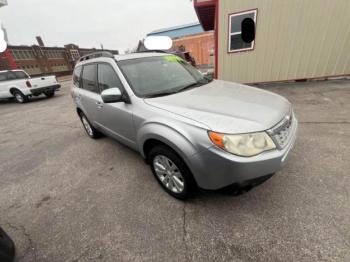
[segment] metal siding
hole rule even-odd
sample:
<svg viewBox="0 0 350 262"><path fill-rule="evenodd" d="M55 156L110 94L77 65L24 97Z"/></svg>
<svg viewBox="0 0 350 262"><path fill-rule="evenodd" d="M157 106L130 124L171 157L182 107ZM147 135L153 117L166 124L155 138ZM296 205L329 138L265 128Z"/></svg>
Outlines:
<svg viewBox="0 0 350 262"><path fill-rule="evenodd" d="M178 28L169 30L165 30L160 32L152 32L147 35L149 36L168 36L171 38L176 38L185 36L199 33L203 33L204 31L201 25L199 23L198 25L190 26L188 26L184 28Z"/></svg>
<svg viewBox="0 0 350 262"><path fill-rule="evenodd" d="M310 0L306 1L300 0L291 1L287 0L280 1L276 0L220 0L219 11L219 45L218 49L219 61L219 79L240 82L262 82L320 77L334 75L350 74L350 1L344 0ZM258 8L256 40L254 50L240 53L228 53L228 14L248 10Z"/></svg>

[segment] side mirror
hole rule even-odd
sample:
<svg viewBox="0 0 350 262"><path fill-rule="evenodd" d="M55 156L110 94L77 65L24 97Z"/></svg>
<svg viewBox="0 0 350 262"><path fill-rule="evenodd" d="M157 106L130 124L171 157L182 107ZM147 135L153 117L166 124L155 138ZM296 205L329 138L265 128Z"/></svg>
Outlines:
<svg viewBox="0 0 350 262"><path fill-rule="evenodd" d="M107 90L102 91L101 96L104 103L110 103L121 102L122 100L122 94L119 88L115 87L116 88L105 89Z"/></svg>

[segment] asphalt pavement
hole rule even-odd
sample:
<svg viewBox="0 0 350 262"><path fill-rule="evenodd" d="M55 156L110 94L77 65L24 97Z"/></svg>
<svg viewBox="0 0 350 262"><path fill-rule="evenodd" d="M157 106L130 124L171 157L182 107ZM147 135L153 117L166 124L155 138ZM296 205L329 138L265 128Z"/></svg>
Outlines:
<svg viewBox="0 0 350 262"><path fill-rule="evenodd" d="M293 103L295 112L300 122L297 142L289 157L287 165L267 182L240 196L234 196L217 192L200 192L192 199L186 202L179 201L166 194L156 182L149 168L138 154L108 137L92 141L85 133L75 111L69 91L70 82L62 82L62 90L50 99L39 97L26 104L21 105L11 101L0 101L0 224L17 243L17 261L256 261L350 261L350 80L345 80L267 85L260 87L283 95Z"/></svg>

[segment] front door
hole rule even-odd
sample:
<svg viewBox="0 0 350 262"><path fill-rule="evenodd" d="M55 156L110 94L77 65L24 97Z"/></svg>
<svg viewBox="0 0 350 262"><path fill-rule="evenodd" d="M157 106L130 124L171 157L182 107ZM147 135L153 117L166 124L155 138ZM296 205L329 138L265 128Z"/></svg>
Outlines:
<svg viewBox="0 0 350 262"><path fill-rule="evenodd" d="M136 134L134 129L132 117L132 104L128 103L120 102L115 103L103 103L100 107L97 112L97 122L100 127L106 132L120 141L132 147L135 147ZM106 89L118 87L122 93L125 93L123 86L117 74L111 65L104 63L98 63L98 83L100 91L101 92Z"/></svg>

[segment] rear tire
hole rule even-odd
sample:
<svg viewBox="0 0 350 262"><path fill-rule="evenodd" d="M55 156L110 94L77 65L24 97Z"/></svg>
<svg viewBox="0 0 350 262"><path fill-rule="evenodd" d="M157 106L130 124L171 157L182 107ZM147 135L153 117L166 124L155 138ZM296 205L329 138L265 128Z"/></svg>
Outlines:
<svg viewBox="0 0 350 262"><path fill-rule="evenodd" d="M28 102L28 97L24 95L21 91L17 90L14 90L12 93L15 99L18 103L24 103Z"/></svg>
<svg viewBox="0 0 350 262"><path fill-rule="evenodd" d="M93 139L96 139L102 136L102 133L98 131L95 127L92 126L90 122L87 118L84 113L81 112L79 115L84 128L89 137Z"/></svg>
<svg viewBox="0 0 350 262"><path fill-rule="evenodd" d="M55 91L45 91L44 94L47 98L50 98L54 96L55 95Z"/></svg>
<svg viewBox="0 0 350 262"><path fill-rule="evenodd" d="M191 172L184 161L170 148L166 146L162 145L156 145L150 152L148 158L152 171L155 177L158 182L167 193L176 198L182 200L189 199L187 198L191 197L197 187Z"/></svg>

